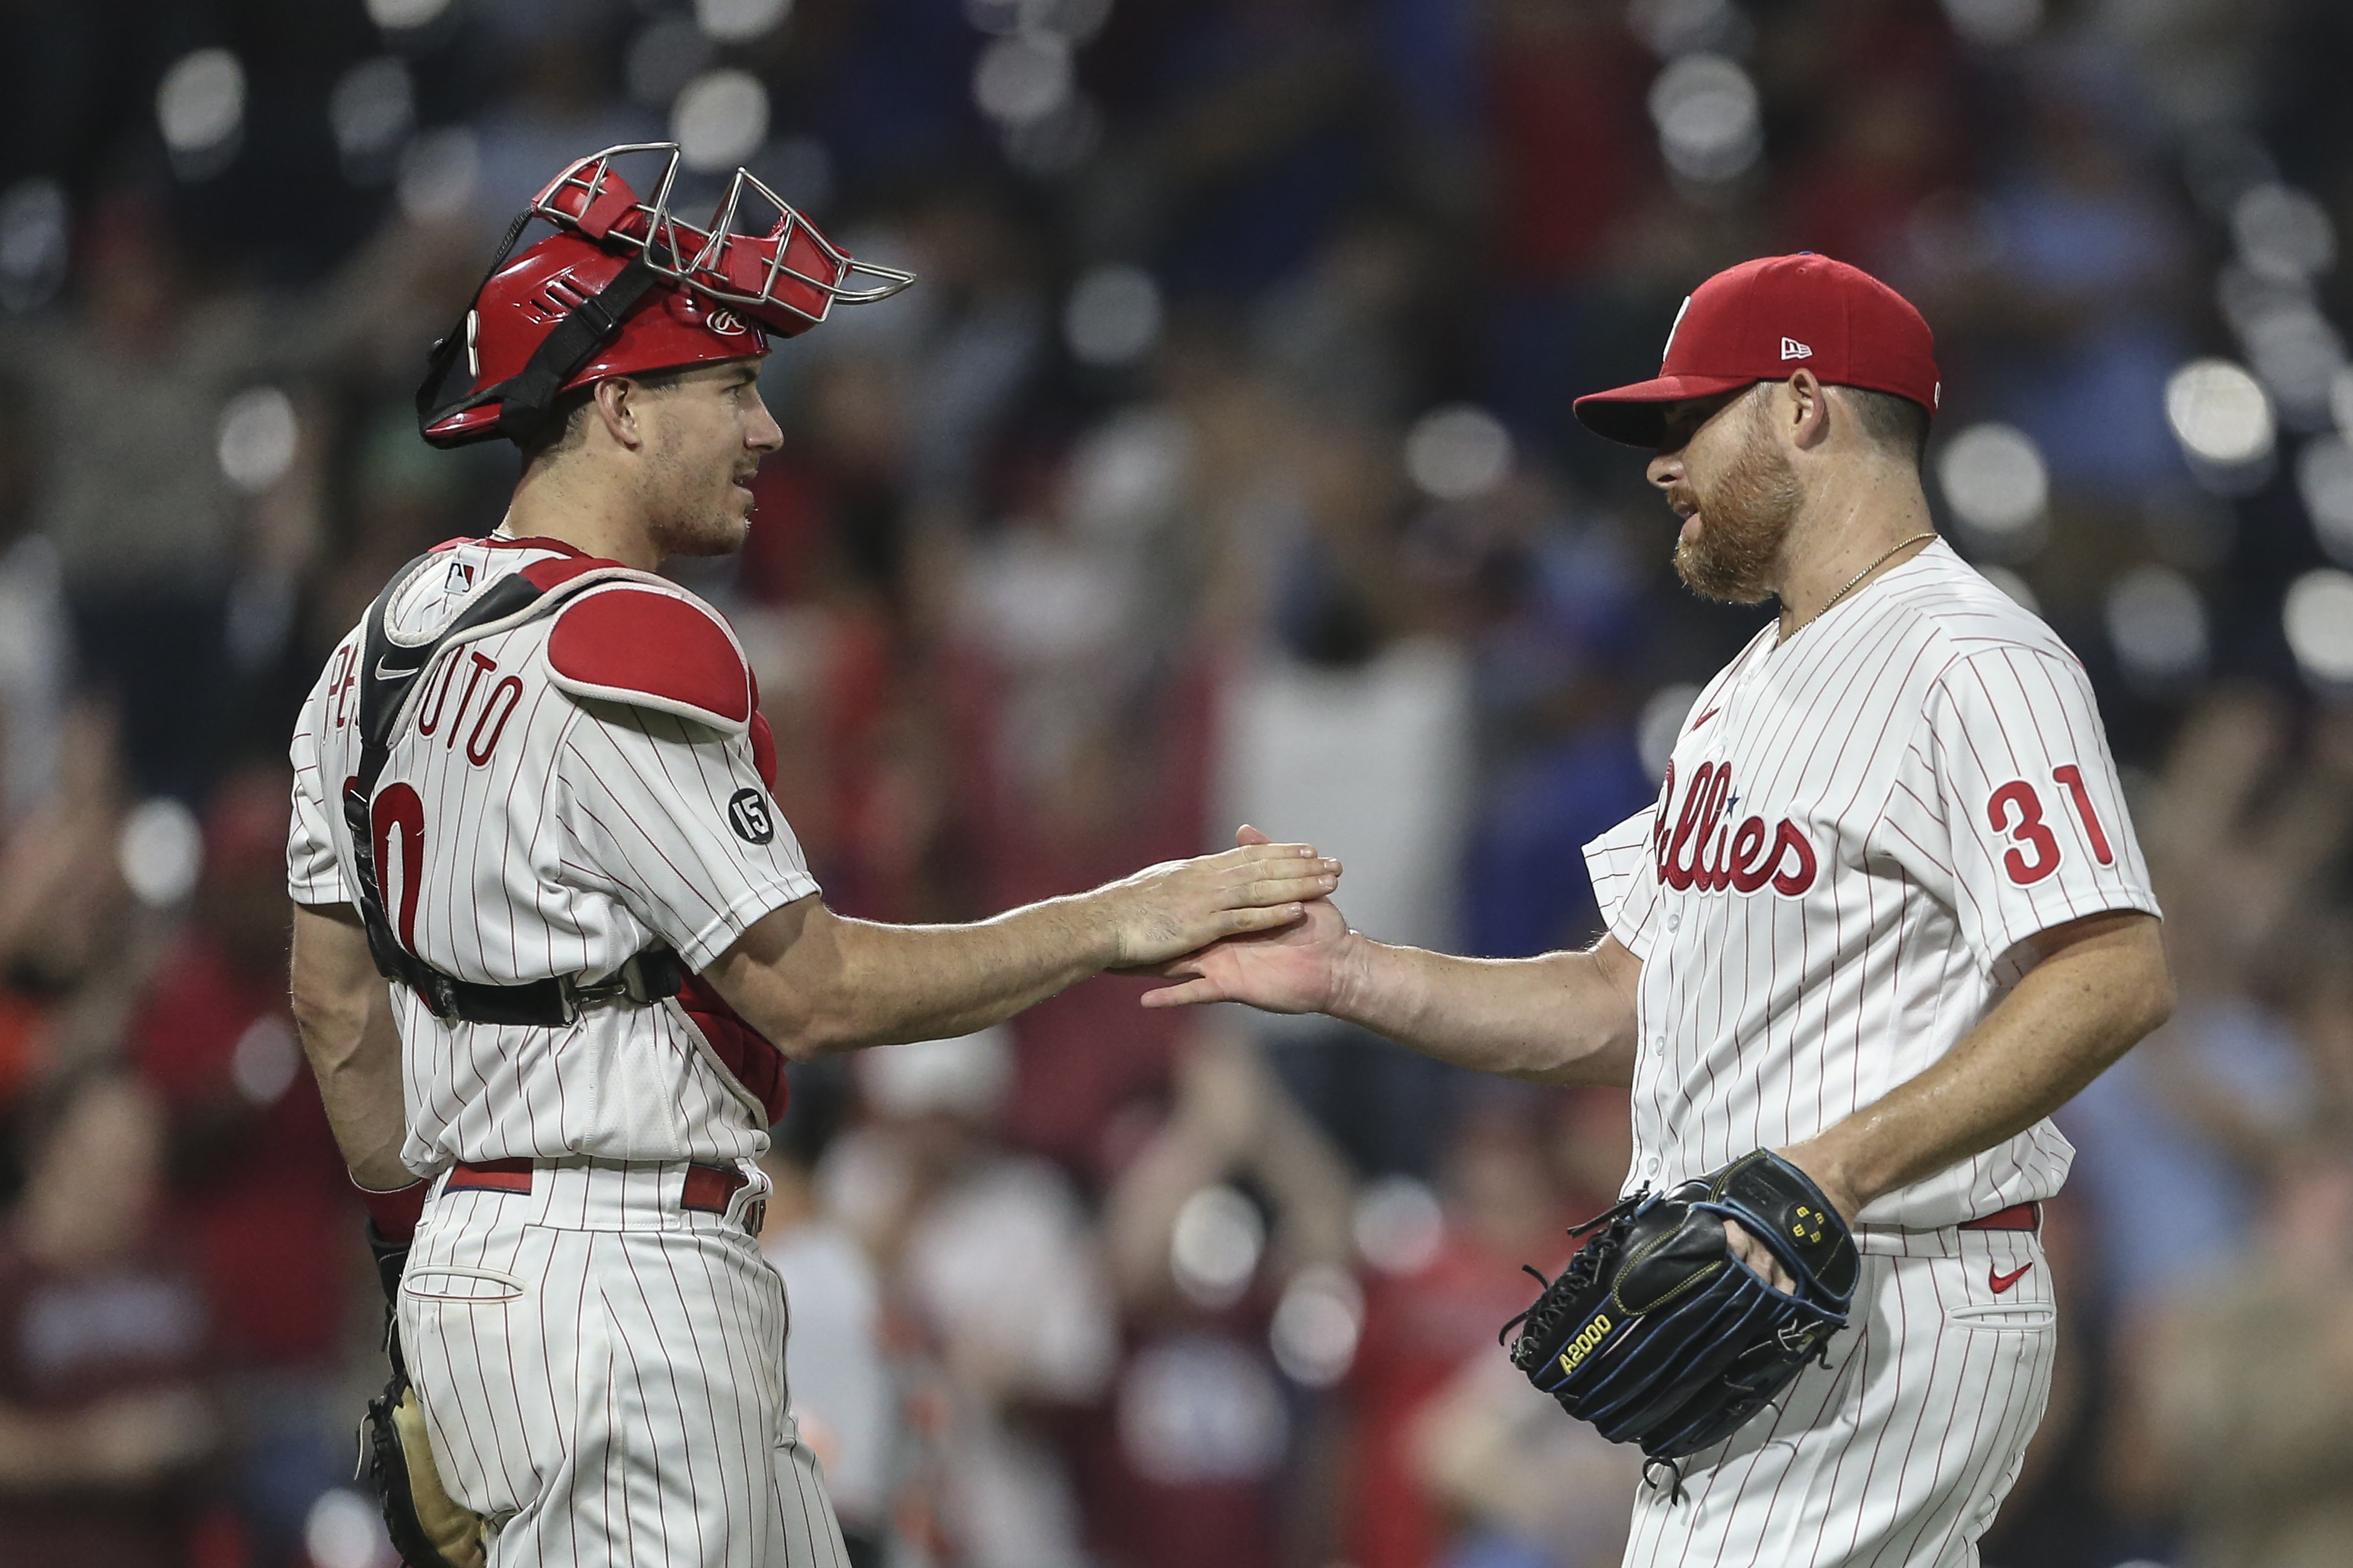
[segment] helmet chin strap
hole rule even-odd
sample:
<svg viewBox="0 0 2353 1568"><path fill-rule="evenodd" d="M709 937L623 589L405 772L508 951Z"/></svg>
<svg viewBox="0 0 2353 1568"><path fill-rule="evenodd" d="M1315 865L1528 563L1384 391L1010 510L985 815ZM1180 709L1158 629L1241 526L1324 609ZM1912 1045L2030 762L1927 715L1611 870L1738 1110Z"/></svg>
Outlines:
<svg viewBox="0 0 2353 1568"><path fill-rule="evenodd" d="M569 312L537 347L521 374L474 396L470 403L493 396L500 398L499 433L520 445L553 405L562 387L618 331L622 319L659 277L641 256L629 260L607 286Z"/></svg>
<svg viewBox="0 0 2353 1568"><path fill-rule="evenodd" d="M496 433L520 444L551 408L562 387L618 331L623 318L662 277L641 254L625 264L608 283L565 315L534 350L523 370L509 379L478 390L453 404L436 407L433 398L467 346L467 326L474 310L436 344L428 359L428 373L415 396L420 433L450 416L496 401L500 409ZM484 281L503 264L522 227L533 215L526 211L511 228Z"/></svg>

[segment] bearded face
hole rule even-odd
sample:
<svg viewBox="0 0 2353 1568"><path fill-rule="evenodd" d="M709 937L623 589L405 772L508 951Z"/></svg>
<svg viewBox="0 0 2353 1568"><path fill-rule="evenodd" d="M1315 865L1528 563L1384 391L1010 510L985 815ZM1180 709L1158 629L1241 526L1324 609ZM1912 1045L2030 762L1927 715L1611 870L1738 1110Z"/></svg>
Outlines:
<svg viewBox="0 0 2353 1568"><path fill-rule="evenodd" d="M1679 537L1673 561L1678 576L1693 592L1719 602L1746 605L1760 603L1772 595L1776 564L1803 499L1799 479L1787 457L1772 440L1767 425L1769 399L1752 395L1748 415L1729 436L1739 443L1715 474L1703 479L1697 472L1669 490L1669 500L1680 510L1695 505L1696 531L1687 526Z"/></svg>

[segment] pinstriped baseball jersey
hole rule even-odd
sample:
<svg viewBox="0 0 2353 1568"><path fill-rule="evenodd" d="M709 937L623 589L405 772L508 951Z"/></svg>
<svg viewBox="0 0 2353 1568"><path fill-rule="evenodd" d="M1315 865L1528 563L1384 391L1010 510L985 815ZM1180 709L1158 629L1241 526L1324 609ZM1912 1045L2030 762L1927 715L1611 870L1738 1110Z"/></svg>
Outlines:
<svg viewBox="0 0 2353 1568"><path fill-rule="evenodd" d="M386 910L404 944L430 964L466 982L513 984L568 973L594 982L659 941L700 972L767 911L816 891L797 844L764 791L744 720L665 711L658 702L604 700L558 684L547 651L560 616L597 595L659 593L706 610L685 591L652 576L609 568L575 590L565 608L450 645L413 681L375 798L376 858ZM574 1025L557 1029L439 1021L406 987L394 987L410 1121L402 1160L421 1175L457 1162L568 1155L728 1164L765 1150L767 1115L678 1004L587 1005ZM337 801L358 759L357 670L364 638L357 629L338 647L305 705L291 751L296 777L288 879L296 902L354 902L353 846ZM578 556L553 542L491 540L454 546L394 598L386 625L404 642L426 641L473 596L506 574Z"/></svg>
<svg viewBox="0 0 2353 1568"><path fill-rule="evenodd" d="M1807 1139L1925 1070L1987 1015L2031 963L2021 944L2040 931L2098 911L2158 910L2083 668L2057 637L1936 541L1781 643L1770 625L1703 691L1685 721L1657 804L1586 847L1589 869L1611 932L1643 963L1637 1000L1641 1037L1632 1093L1637 1155L1628 1185L1675 1184L1751 1151ZM1864 1224L1936 1228L2057 1192L2073 1149L2047 1120L1981 1154L1872 1204Z"/></svg>

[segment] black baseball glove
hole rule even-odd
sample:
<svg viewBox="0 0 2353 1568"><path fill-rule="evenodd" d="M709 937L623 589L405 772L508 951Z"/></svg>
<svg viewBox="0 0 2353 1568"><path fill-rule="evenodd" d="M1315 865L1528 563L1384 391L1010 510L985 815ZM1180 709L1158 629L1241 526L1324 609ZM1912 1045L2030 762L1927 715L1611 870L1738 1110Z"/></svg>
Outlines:
<svg viewBox="0 0 2353 1568"><path fill-rule="evenodd" d="M1770 1151L1760 1150L1660 1195L1642 1191L1569 1234L1591 1236L1526 1313L1504 1325L1512 1360L1537 1387L1612 1442L1637 1442L1651 1463L1664 1463L1680 1491L1681 1459L1723 1440L1774 1399L1844 1324L1859 1273L1859 1257L1849 1228L1809 1176ZM1723 1226L1736 1218L1775 1254L1796 1284L1795 1294L1778 1290L1732 1253Z"/></svg>
<svg viewBox="0 0 2353 1568"><path fill-rule="evenodd" d="M362 1425L360 1470L378 1497L391 1541L407 1568L484 1568L487 1552L484 1520L451 1499L439 1477L422 1409L405 1365L396 1322L388 1313L385 1336L391 1374L384 1393L369 1402ZM395 1300L408 1250L406 1243L386 1242L371 1219L367 1234L389 1303Z"/></svg>

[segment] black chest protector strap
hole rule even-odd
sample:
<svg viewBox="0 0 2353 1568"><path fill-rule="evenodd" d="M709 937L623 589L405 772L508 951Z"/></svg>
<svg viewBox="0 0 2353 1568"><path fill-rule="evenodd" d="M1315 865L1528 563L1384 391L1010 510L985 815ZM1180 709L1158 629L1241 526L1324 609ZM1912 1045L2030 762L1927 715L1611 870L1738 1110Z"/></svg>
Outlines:
<svg viewBox="0 0 2353 1568"><path fill-rule="evenodd" d="M388 761L393 731L416 679L445 646L466 632L531 606L545 591L518 573L508 575L479 595L432 640L414 647L394 641L385 622L392 598L437 558L431 552L396 573L367 611L359 667L357 726L361 743L354 773L344 784L342 805L353 851L359 907L374 962L385 977L411 985L443 1016L438 981L450 982L402 946L387 915L375 854L371 806L376 785Z"/></svg>
<svg viewBox="0 0 2353 1568"><path fill-rule="evenodd" d="M397 643L385 626L390 604L399 591L441 559L432 552L403 567L373 603L365 618L358 682L359 754L354 773L344 784L342 805L353 852L359 907L373 959L381 974L415 990L437 1017L483 1023L554 1026L573 1023L580 1004L616 997L643 1003L677 994L684 978L683 964L665 949L650 949L629 959L611 979L585 987L568 974L511 986L462 981L431 966L402 944L387 914L375 855L372 806L375 787L389 760L392 740L414 684L444 647L465 634L528 611L548 593L516 572L483 591L430 641L417 645Z"/></svg>

